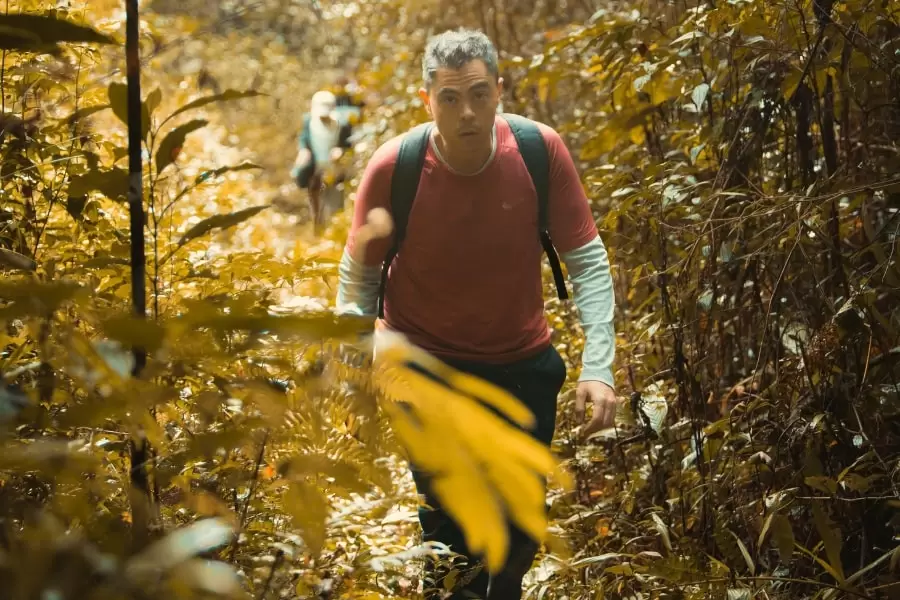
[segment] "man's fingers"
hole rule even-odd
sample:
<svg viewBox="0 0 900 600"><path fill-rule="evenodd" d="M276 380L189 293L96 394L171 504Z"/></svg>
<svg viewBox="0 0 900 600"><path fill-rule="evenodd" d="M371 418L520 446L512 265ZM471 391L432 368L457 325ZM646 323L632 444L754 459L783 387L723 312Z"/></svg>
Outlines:
<svg viewBox="0 0 900 600"><path fill-rule="evenodd" d="M579 387L576 391L575 404L575 413L576 419L579 424L583 421L585 414L585 409L586 395L583 390Z"/></svg>
<svg viewBox="0 0 900 600"><path fill-rule="evenodd" d="M582 433L583 437L589 436L603 428L602 414L598 412L595 405L594 413L595 412L590 421L584 429Z"/></svg>
<svg viewBox="0 0 900 600"><path fill-rule="evenodd" d="M366 223L360 227L356 234L356 242L351 256L360 263L364 261L366 248L371 240L387 237L393 232L393 220L389 212L386 209L378 207L371 210L367 214Z"/></svg>
<svg viewBox="0 0 900 600"><path fill-rule="evenodd" d="M606 406L605 423L605 427L612 427L615 423L615 417L616 407L614 403L607 403Z"/></svg>
<svg viewBox="0 0 900 600"><path fill-rule="evenodd" d="M586 437L598 431L613 426L615 419L615 404L603 398L599 399L595 399L593 403L593 413L590 421L583 431L582 435Z"/></svg>
<svg viewBox="0 0 900 600"><path fill-rule="evenodd" d="M369 227L372 238L381 238L389 236L393 230L393 221L389 212L385 209L380 207L370 210L367 216L367 221L366 226Z"/></svg>

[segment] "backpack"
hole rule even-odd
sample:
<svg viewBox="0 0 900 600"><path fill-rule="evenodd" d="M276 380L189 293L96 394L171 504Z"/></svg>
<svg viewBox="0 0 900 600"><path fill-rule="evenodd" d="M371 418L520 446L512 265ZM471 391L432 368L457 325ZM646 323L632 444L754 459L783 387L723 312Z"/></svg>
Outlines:
<svg viewBox="0 0 900 600"><path fill-rule="evenodd" d="M389 269L405 237L409 214L416 195L433 124L429 122L417 126L407 133L401 143L391 181L391 212L394 223L394 241L384 260L378 292L378 318L384 318L384 294ZM558 296L562 300L569 299L559 259L550 237L548 224L549 184L549 157L543 136L535 123L527 118L504 112L501 116L507 121L516 140L520 152L537 193L538 219L538 231L542 246L552 269Z"/></svg>
<svg viewBox="0 0 900 600"><path fill-rule="evenodd" d="M316 170L316 166L314 156L313 159L303 168L298 171L295 180L296 184L301 188L306 189L309 185L312 177ZM311 115L308 113L304 113L302 121L302 129L299 139L299 147L304 148L312 152L312 144L310 128ZM352 133L352 125L349 122L340 124L337 146L343 149L348 149L352 147L351 139Z"/></svg>
<svg viewBox="0 0 900 600"><path fill-rule="evenodd" d="M302 131L300 135L299 143L301 147L312 151L312 145L310 127L311 115L308 113L304 113L302 123ZM340 123L337 146L344 149L351 148L350 138L352 135L352 125L348 122Z"/></svg>

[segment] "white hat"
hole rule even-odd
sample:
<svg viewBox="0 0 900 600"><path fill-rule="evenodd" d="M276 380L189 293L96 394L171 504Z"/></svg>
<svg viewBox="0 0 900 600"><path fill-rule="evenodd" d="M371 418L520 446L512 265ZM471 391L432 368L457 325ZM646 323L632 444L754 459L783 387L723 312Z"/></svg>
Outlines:
<svg viewBox="0 0 900 600"><path fill-rule="evenodd" d="M312 97L311 102L311 115L316 118L320 118L331 114L336 109L336 97L332 92L325 90L316 92Z"/></svg>

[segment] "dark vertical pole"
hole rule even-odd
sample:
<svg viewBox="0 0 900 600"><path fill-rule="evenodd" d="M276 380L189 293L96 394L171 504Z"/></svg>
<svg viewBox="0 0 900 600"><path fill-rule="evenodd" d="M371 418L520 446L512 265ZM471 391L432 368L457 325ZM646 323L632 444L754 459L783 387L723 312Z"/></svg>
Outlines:
<svg viewBox="0 0 900 600"><path fill-rule="evenodd" d="M145 253L142 172L142 121L140 81L138 0L126 0L126 59L129 172L128 203L129 201L133 311L138 318L146 318ZM144 435L139 431L130 441L130 496L132 512L132 544L135 551L144 547L148 542L152 498L149 485L148 466L150 459L150 447ZM137 376L146 364L146 351L137 345L133 350L135 361L133 375Z"/></svg>
<svg viewBox="0 0 900 600"><path fill-rule="evenodd" d="M138 0L126 0L126 50L129 180L128 198L130 217L132 287L133 308L137 317L144 318L146 313L145 266L144 223L142 184L142 128L139 49L139 27ZM146 360L145 351L141 348L134 348L135 374L141 372Z"/></svg>

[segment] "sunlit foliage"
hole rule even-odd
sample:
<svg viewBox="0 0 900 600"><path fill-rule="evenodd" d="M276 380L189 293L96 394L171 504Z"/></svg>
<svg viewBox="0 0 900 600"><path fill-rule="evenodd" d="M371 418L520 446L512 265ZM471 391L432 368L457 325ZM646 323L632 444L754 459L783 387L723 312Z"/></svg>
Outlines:
<svg viewBox="0 0 900 600"><path fill-rule="evenodd" d="M461 457L445 486L466 492L455 509L496 566L505 544L491 519L506 503L528 528L549 535L527 590L542 598L652 597L661 598L891 597L898 578L898 396L900 132L900 16L896 2L776 3L748 0L706 3L468 0L461 2L390 0L348 5L326 2L142 2L144 141L148 321L131 319L122 3L104 0L66 6L33 0L9 3L10 16L29 11L92 27L87 30L3 22L0 242L0 370L7 385L0 396L0 586L15 600L49 590L61 597L136 598L249 593L254 597L412 597L418 592L416 560L430 550L417 546L414 496L402 464L407 451L426 461ZM616 428L577 444L567 384L554 448L574 476L574 490L549 457L525 446L503 474L473 466L495 454L455 424L466 418L507 448L520 441L469 398L398 376L407 362L438 368L400 339L380 365L367 361L370 322L331 317L335 268L348 223L343 213L318 240L307 235L301 200L287 176L306 99L346 66L371 93L362 138L346 164L358 170L378 143L425 117L417 99L421 48L433 31L461 24L483 28L499 43L505 108L538 118L562 131L579 163L613 264L619 309L617 381L623 402ZM572 306L547 301L556 342L575 374L582 343ZM555 470L549 528L539 518L534 494L514 493L509 484ZM151 360L139 376L131 376L133 343L146 348ZM480 389L477 395L518 415L508 397ZM451 373L459 390L479 385Z"/></svg>

